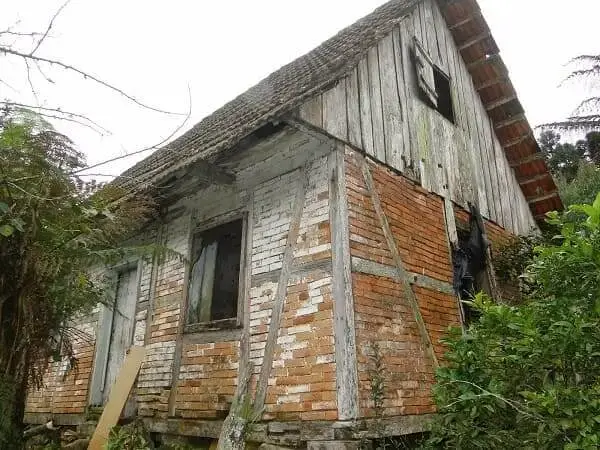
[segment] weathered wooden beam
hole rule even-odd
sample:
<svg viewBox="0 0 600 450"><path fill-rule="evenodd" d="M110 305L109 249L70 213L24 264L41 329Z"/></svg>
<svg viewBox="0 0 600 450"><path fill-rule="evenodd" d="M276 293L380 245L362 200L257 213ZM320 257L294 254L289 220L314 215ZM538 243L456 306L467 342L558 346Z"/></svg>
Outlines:
<svg viewBox="0 0 600 450"><path fill-rule="evenodd" d="M546 193L534 196L527 197L527 201L530 205L531 204L543 201L559 196L559 193L557 189Z"/></svg>
<svg viewBox="0 0 600 450"><path fill-rule="evenodd" d="M530 155L524 157L518 160L510 162L510 166L511 168L515 168L523 164L525 164L544 159L544 155L540 152L537 152Z"/></svg>
<svg viewBox="0 0 600 450"><path fill-rule="evenodd" d="M517 98L516 94L512 94L501 98L487 104L485 104L486 111L490 111L496 108L506 104L516 99L518 99Z"/></svg>
<svg viewBox="0 0 600 450"><path fill-rule="evenodd" d="M264 406L268 385L268 381L272 368L274 353L284 308L288 282L292 267L294 250L296 246L305 199L305 195L308 188L308 166L306 165L300 172L296 190L296 194L292 208L292 214L285 248L282 261L282 266L273 303L272 313L265 347L263 360L258 380L254 404L254 412L258 414L262 413Z"/></svg>
<svg viewBox="0 0 600 450"><path fill-rule="evenodd" d="M520 113L508 118L494 123L494 128L497 130L514 124L519 122L526 121L526 117L524 113Z"/></svg>
<svg viewBox="0 0 600 450"><path fill-rule="evenodd" d="M493 55L486 55L483 57L467 64L467 69L470 71L479 67L486 64L494 64L498 62L501 62L502 60L499 54L495 54Z"/></svg>
<svg viewBox="0 0 600 450"><path fill-rule="evenodd" d="M528 132L528 133L506 142L502 144L503 148L506 149L520 144L534 137L532 133Z"/></svg>
<svg viewBox="0 0 600 450"><path fill-rule="evenodd" d="M518 181L521 186L535 182L537 182L550 177L551 179L551 174L549 173L544 173L535 176L526 178L520 179Z"/></svg>
<svg viewBox="0 0 600 450"><path fill-rule="evenodd" d="M352 271L372 275L397 279L397 270L395 266L390 266L356 257L351 257L351 263ZM425 275L414 272L407 272L405 282L421 287L452 295L454 292L452 284L438 280Z"/></svg>
<svg viewBox="0 0 600 450"><path fill-rule="evenodd" d="M352 285L349 228L348 217L349 217L345 178L345 165L344 156L346 147L342 144L338 144L328 159L330 187L330 214L332 249L332 290L334 305L334 329L336 368L336 379L338 419L343 420L350 420L359 418L359 403L356 340L354 314L354 299L352 289Z"/></svg>
<svg viewBox="0 0 600 450"><path fill-rule="evenodd" d="M490 37L491 37L490 29L480 33L467 40L459 45L458 46L459 51L465 50L466 49Z"/></svg>
<svg viewBox="0 0 600 450"><path fill-rule="evenodd" d="M503 73L503 75L488 79L478 84L474 84L477 91L480 91L489 87L499 84L503 83L507 83L510 81L507 75Z"/></svg>
<svg viewBox="0 0 600 450"><path fill-rule="evenodd" d="M378 218L389 250L395 263L397 274L397 278L403 285L406 298L413 312L419 333L421 342L425 349L425 352L431 360L434 368L438 368L439 364L433 345L414 292L411 285L406 281L408 277L404 264L400 255L392 232L383 208L371 173L366 160L362 155L356 155L359 159L359 165L368 191L371 197L377 218Z"/></svg>
<svg viewBox="0 0 600 450"><path fill-rule="evenodd" d="M471 15L451 25L449 25L449 29L452 31L463 26L464 25L469 23L476 19L480 18L482 15L482 11L478 10Z"/></svg>

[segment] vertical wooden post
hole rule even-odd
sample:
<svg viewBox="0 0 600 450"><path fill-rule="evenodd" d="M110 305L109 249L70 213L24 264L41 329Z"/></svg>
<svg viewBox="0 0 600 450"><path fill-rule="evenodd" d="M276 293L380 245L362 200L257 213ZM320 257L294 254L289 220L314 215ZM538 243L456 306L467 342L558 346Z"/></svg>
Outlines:
<svg viewBox="0 0 600 450"><path fill-rule="evenodd" d="M339 143L328 158L330 191L330 212L332 259L332 290L334 305L334 329L338 420L345 420L356 419L359 415L358 384L355 328L354 315L354 302L352 290L352 284L348 214L345 179L345 165L344 160L345 146Z"/></svg>

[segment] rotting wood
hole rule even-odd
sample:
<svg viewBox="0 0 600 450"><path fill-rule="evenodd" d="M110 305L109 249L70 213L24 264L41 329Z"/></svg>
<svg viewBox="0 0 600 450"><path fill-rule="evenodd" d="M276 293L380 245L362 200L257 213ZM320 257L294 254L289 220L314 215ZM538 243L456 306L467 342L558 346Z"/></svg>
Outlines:
<svg viewBox="0 0 600 450"><path fill-rule="evenodd" d="M402 158L403 152L403 133L402 114L396 72L393 39L393 35L389 34L378 43L378 55L381 84L382 104L384 127L384 138L386 155L385 160L388 164L403 172L404 166Z"/></svg>
<svg viewBox="0 0 600 450"><path fill-rule="evenodd" d="M370 155L375 156L374 149L373 132L371 106L369 86L370 86L369 78L370 78L367 58L365 57L359 61L357 69L358 73L359 101L361 125L361 130L363 150Z"/></svg>
<svg viewBox="0 0 600 450"><path fill-rule="evenodd" d="M530 163L532 162L544 160L544 156L543 153L538 151L538 152L528 155L518 160L517 160L510 162L510 166L513 168L517 167L521 165Z"/></svg>
<svg viewBox="0 0 600 450"><path fill-rule="evenodd" d="M479 59L474 61L467 64L467 69L470 71L474 69L478 68L483 65L490 64L494 64L498 63L503 65L502 60L499 54L492 55L486 55Z"/></svg>
<svg viewBox="0 0 600 450"><path fill-rule="evenodd" d="M386 162L385 136L381 91L381 86L378 51L378 46L371 47L367 53L367 57L369 76L369 96L371 104L371 116L373 133L374 151L374 156L381 162Z"/></svg>
<svg viewBox="0 0 600 450"><path fill-rule="evenodd" d="M252 273L252 249L254 221L254 192L251 192L248 199L248 205L246 214L245 229L245 234L242 242L243 256L242 266L243 276L240 291L242 297L238 303L238 307L242 316L242 334L240 342L239 359L239 372L243 374L250 363L250 296Z"/></svg>
<svg viewBox="0 0 600 450"><path fill-rule="evenodd" d="M507 119L502 120L494 122L494 129L496 130L513 125L520 122L526 121L526 117L524 113L519 113L507 118Z"/></svg>
<svg viewBox="0 0 600 450"><path fill-rule="evenodd" d="M258 413L262 411L265 402L268 385L268 381L272 368L274 353L282 315L284 310L287 287L292 267L294 250L296 246L309 178L308 175L308 164L299 173L298 185L295 198L292 207L292 212L285 250L283 255L282 266L278 282L277 289L273 302L272 313L264 353L263 361L258 381L254 405L254 410Z"/></svg>
<svg viewBox="0 0 600 450"><path fill-rule="evenodd" d="M326 91L322 94L323 100L323 128L331 134L347 142L348 126L346 100L346 87L345 80L341 79L334 87Z"/></svg>
<svg viewBox="0 0 600 450"><path fill-rule="evenodd" d="M486 39L491 37L491 34L489 30L480 33L467 40L459 45L458 48L459 51L462 51Z"/></svg>
<svg viewBox="0 0 600 450"><path fill-rule="evenodd" d="M304 120L316 126L321 127L323 126L323 103L321 94L317 94L302 105L301 106L299 112L299 117Z"/></svg>
<svg viewBox="0 0 600 450"><path fill-rule="evenodd" d="M348 141L353 145L362 148L361 124L360 111L359 88L358 70L356 66L346 79L346 95L348 126Z"/></svg>
<svg viewBox="0 0 600 450"><path fill-rule="evenodd" d="M179 312L179 321L177 331L176 340L171 371L171 388L169 392L168 405L168 410L170 415L175 415L177 388L182 359L183 345L183 340L182 338L187 320L188 286L189 286L190 272L188 264L191 264L193 243L194 237L196 230L195 223L197 216L197 211L193 210L190 214L188 221L187 242L187 256L186 260L190 262L185 264L184 281L183 285L185 288L181 296Z"/></svg>
<svg viewBox="0 0 600 450"><path fill-rule="evenodd" d="M451 31L463 26L473 21L474 20L479 19L482 15L481 11L478 10L471 15L453 24L448 27Z"/></svg>
<svg viewBox="0 0 600 450"><path fill-rule="evenodd" d="M151 335L151 325L154 308L154 302L156 293L159 255L155 253L152 258L151 262L152 266L149 283L148 306L146 316L146 326L144 336L144 344L148 346ZM155 239L157 246L163 245L162 238L163 240L163 232L164 224L159 220L157 232Z"/></svg>
<svg viewBox="0 0 600 450"><path fill-rule="evenodd" d="M250 380L253 374L254 366L252 362L248 361L243 370L240 371L240 376L237 388L228 414L223 423L220 433L217 446L217 450L244 450L246 445L246 439L247 427L254 417L247 417L250 410L249 406L250 398L248 393Z"/></svg>
<svg viewBox="0 0 600 450"><path fill-rule="evenodd" d="M502 143L502 145L505 150L509 148L520 144L528 140L534 140L535 138L533 134L529 132L528 132L524 134L523 135L511 140Z"/></svg>
<svg viewBox="0 0 600 450"><path fill-rule="evenodd" d="M145 347L134 346L130 348L124 362L112 388L109 397L108 402L104 408L101 416L90 442L88 450L101 450L108 438L110 431L114 425L116 425L137 376L146 352Z"/></svg>
<svg viewBox="0 0 600 450"><path fill-rule="evenodd" d="M500 84L506 84L510 82L510 81L507 75L503 75L488 79L477 84L475 84L475 89L479 92L487 88Z"/></svg>
<svg viewBox="0 0 600 450"><path fill-rule="evenodd" d="M485 103L485 108L488 112L494 109L504 105L512 101L517 100L517 98L516 94L512 94L486 104Z"/></svg>
<svg viewBox="0 0 600 450"><path fill-rule="evenodd" d="M339 143L328 159L329 169L330 209L332 260L332 290L334 305L334 336L335 342L336 376L338 418L341 420L356 419L359 415L358 383L354 310L350 257L348 211L345 181L344 160L345 146Z"/></svg>
<svg viewBox="0 0 600 450"><path fill-rule="evenodd" d="M376 214L379 220L389 249L392 255L397 271L397 277L403 284L406 298L410 305L414 315L422 344L435 369L440 366L435 354L432 343L419 307L417 299L410 283L406 282L407 274L386 216L380 201L367 161L361 155L356 157L358 157L360 166L367 189L371 197Z"/></svg>

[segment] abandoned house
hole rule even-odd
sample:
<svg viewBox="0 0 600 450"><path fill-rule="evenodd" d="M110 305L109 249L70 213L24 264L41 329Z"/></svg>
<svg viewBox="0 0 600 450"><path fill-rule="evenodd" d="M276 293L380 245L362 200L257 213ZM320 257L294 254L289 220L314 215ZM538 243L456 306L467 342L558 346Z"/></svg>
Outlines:
<svg viewBox="0 0 600 450"><path fill-rule="evenodd" d="M490 31L475 0L392 0L303 56L281 68L124 173L115 183L125 187L148 186L161 204L161 217L140 230L140 242L162 244L184 256L129 261L111 269L118 281L113 309L102 306L92 315L76 322L83 335L76 343L77 366L69 370L65 362L52 362L42 389L28 394L26 420L32 423L81 424L104 405L129 346L145 346L146 354L123 414L138 415L154 434L217 438L244 370L251 368L252 407L259 417L246 439L293 447L325 448L352 445L363 428L371 437L420 433L435 410L431 394L435 368L443 362L444 347L439 341L448 327L469 319L458 299L453 263L458 247L468 245L475 229L493 250L511 235L528 234L549 210L561 209L561 201ZM483 249L472 286L502 295L490 264L490 252ZM383 370L383 399L375 403L371 390L374 362L379 357ZM376 416L383 426L369 427Z"/></svg>

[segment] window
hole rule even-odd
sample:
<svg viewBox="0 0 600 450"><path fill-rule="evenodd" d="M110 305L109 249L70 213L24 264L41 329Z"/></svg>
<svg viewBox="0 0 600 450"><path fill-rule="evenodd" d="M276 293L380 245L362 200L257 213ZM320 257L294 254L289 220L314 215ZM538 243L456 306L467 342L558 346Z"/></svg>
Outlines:
<svg viewBox="0 0 600 450"><path fill-rule="evenodd" d="M418 86L423 100L435 109L449 121L454 123L454 114L452 102L450 80L448 76L434 64L430 57L416 37L414 40L414 52Z"/></svg>
<svg viewBox="0 0 600 450"><path fill-rule="evenodd" d="M225 325L233 325L237 324L240 269L242 248L243 220L241 219L198 233L194 238L192 253L192 264L189 283L187 320L187 324L218 323Z"/></svg>

